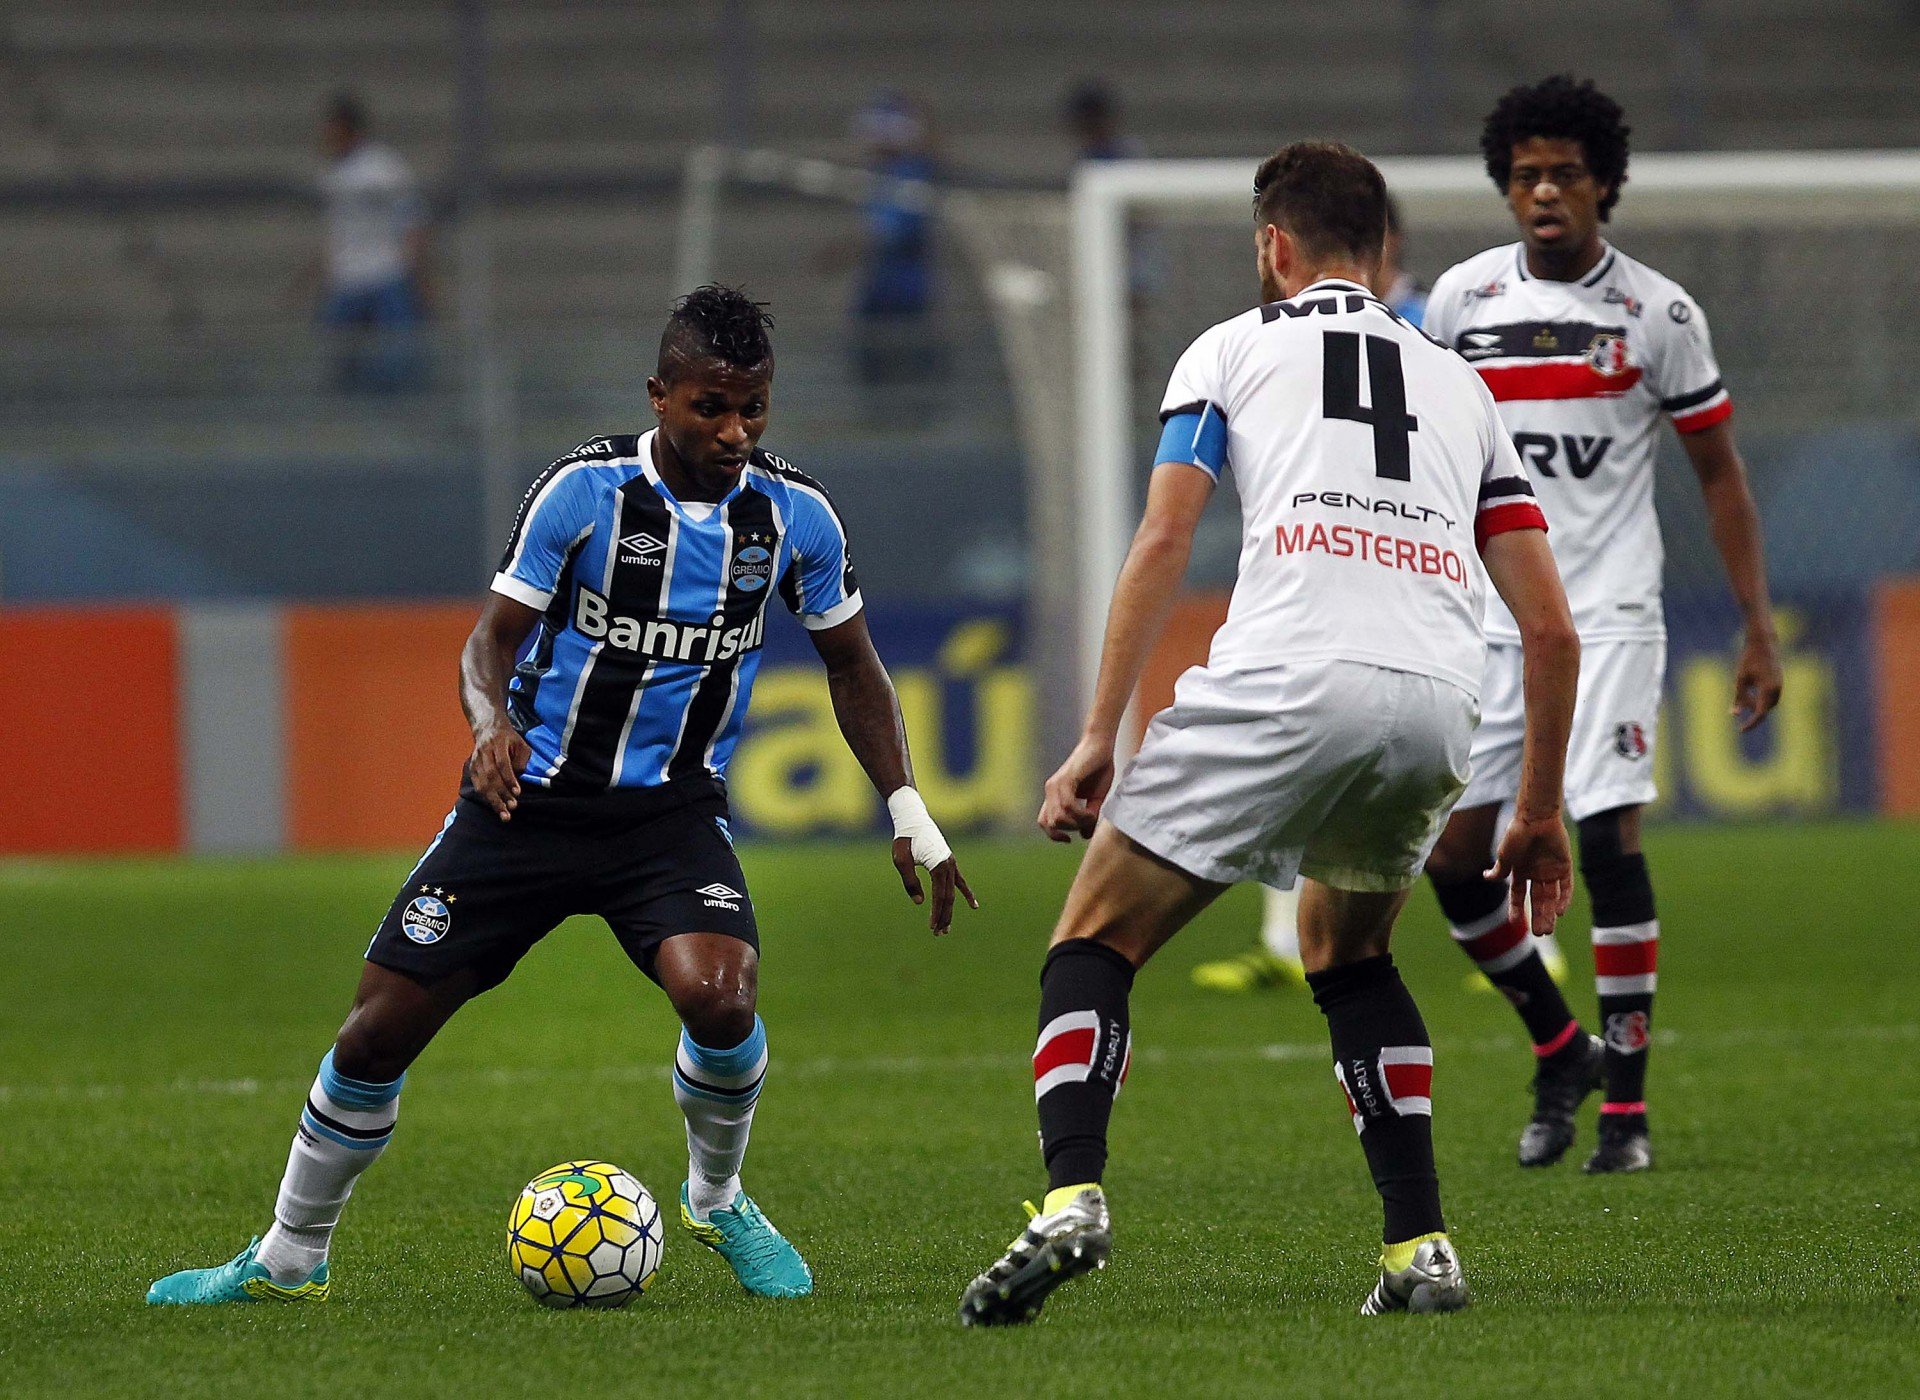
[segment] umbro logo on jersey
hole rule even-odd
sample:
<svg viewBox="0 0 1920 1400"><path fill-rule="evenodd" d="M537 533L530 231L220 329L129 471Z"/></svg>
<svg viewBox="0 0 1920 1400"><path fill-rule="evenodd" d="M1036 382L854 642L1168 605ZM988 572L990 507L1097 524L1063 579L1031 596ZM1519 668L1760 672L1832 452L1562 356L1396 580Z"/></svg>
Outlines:
<svg viewBox="0 0 1920 1400"><path fill-rule="evenodd" d="M1499 331L1472 331L1464 334L1460 353L1466 358L1485 357L1500 354L1503 337Z"/></svg>
<svg viewBox="0 0 1920 1400"><path fill-rule="evenodd" d="M657 565L661 562L659 557L667 547L665 542L645 532L640 532L619 539L620 563L648 565Z"/></svg>
<svg viewBox="0 0 1920 1400"><path fill-rule="evenodd" d="M719 882L715 882L694 891L703 897L703 902L706 906L723 908L737 912L744 897L741 893Z"/></svg>

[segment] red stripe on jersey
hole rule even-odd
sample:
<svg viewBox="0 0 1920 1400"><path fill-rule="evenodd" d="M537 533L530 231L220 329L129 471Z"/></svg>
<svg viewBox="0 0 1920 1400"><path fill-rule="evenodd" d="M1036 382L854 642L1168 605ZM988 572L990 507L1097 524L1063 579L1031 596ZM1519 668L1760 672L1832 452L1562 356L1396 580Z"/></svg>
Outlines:
<svg viewBox="0 0 1920 1400"><path fill-rule="evenodd" d="M1475 522L1475 547L1483 553L1489 540L1499 534L1522 529L1537 529L1545 532L1548 527L1544 516L1537 505L1530 501L1519 501L1492 506L1479 512Z"/></svg>
<svg viewBox="0 0 1920 1400"><path fill-rule="evenodd" d="M1615 945L1594 944L1595 967L1597 976L1642 976L1657 972L1658 939L1652 939L1642 942Z"/></svg>
<svg viewBox="0 0 1920 1400"><path fill-rule="evenodd" d="M1496 401L1547 400L1617 397L1632 389L1642 379L1642 370L1635 366L1613 374L1602 374L1589 363L1582 361L1557 361L1508 365L1483 364L1476 367Z"/></svg>
<svg viewBox="0 0 1920 1400"><path fill-rule="evenodd" d="M1718 403L1694 412L1685 412L1673 415L1672 420L1676 430L1682 433L1698 432L1714 426L1728 419L1734 410L1730 397L1723 399Z"/></svg>
<svg viewBox="0 0 1920 1400"><path fill-rule="evenodd" d="M1529 936L1528 928L1519 921L1511 920L1482 935L1461 942L1460 947L1476 962L1484 962L1508 952Z"/></svg>
<svg viewBox="0 0 1920 1400"><path fill-rule="evenodd" d="M1409 1098L1430 1098L1433 1070L1432 1064L1404 1063L1386 1063L1384 1069L1388 1092L1391 1098L1397 1100Z"/></svg>
<svg viewBox="0 0 1920 1400"><path fill-rule="evenodd" d="M1053 1070L1069 1064L1091 1064L1095 1046L1095 1029L1087 1028L1065 1031L1055 1036L1037 1049L1033 1058L1034 1071L1036 1080Z"/></svg>

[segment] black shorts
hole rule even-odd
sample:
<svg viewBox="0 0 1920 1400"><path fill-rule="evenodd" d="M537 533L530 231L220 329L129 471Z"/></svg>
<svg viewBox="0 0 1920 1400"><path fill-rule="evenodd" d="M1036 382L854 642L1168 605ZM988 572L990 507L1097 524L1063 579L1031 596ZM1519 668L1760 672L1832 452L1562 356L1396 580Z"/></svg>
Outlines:
<svg viewBox="0 0 1920 1400"><path fill-rule="evenodd" d="M758 947L757 926L742 870L732 846L724 791L705 779L641 791L572 797L527 789L511 821L505 822L465 787L447 822L399 891L366 952L367 960L429 982L470 967L480 971L482 990L499 984L532 946L570 915L591 914L604 918L635 965L652 978L657 947L667 938L686 932L717 932Z"/></svg>

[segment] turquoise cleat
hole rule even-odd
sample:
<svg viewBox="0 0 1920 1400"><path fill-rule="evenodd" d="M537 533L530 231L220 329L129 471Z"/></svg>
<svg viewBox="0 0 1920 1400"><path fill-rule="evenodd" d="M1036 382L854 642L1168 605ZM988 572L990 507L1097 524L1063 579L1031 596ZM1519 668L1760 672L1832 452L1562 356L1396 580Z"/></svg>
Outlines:
<svg viewBox="0 0 1920 1400"><path fill-rule="evenodd" d="M707 1222L697 1221L690 1209L687 1187L683 1182L681 1194L681 1224L698 1240L712 1249L730 1264L743 1288L757 1296L783 1298L808 1296L814 1288L810 1269L793 1245L776 1229L744 1191L737 1193L731 1206L712 1211Z"/></svg>
<svg viewBox="0 0 1920 1400"><path fill-rule="evenodd" d="M320 1302L329 1297L329 1265L324 1261L305 1282L290 1287L274 1283L266 1267L255 1262L254 1255L260 1241L257 1236L228 1263L214 1267L186 1270L169 1275L150 1285L146 1302L156 1305L186 1305L245 1303L261 1301Z"/></svg>

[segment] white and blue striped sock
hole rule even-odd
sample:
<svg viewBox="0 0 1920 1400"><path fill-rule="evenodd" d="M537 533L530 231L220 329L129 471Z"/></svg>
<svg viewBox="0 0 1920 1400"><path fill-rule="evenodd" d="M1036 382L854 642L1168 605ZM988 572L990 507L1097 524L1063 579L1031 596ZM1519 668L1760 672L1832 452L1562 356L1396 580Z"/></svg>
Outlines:
<svg viewBox="0 0 1920 1400"><path fill-rule="evenodd" d="M696 1219L705 1220L713 1209L730 1206L740 1189L739 1171L747 1146L754 1111L768 1063L765 1027L756 1015L751 1034L734 1048L717 1050L699 1045L683 1030L676 1055L673 1079L674 1095L686 1119L689 1150L688 1204Z"/></svg>
<svg viewBox="0 0 1920 1400"><path fill-rule="evenodd" d="M275 1282L290 1287L307 1279L326 1260L332 1231L359 1175L376 1160L390 1139L397 1116L397 1101L405 1076L383 1084L350 1079L334 1070L332 1050L324 1058L302 1114L275 1205L275 1221L256 1252L255 1260L268 1268Z"/></svg>

